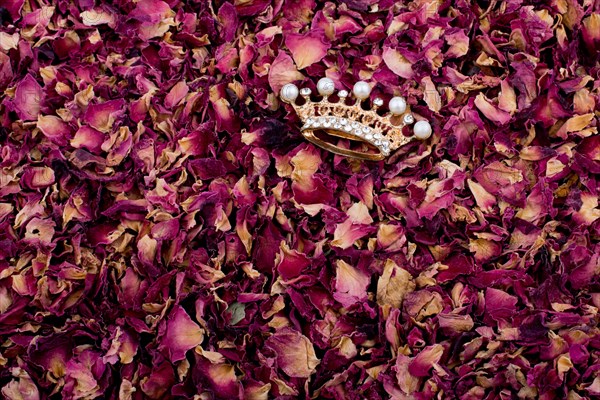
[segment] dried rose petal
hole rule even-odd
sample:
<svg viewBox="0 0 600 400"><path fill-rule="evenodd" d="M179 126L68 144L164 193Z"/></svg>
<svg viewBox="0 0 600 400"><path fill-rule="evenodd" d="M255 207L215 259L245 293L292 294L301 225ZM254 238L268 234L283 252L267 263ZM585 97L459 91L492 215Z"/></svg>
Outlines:
<svg viewBox="0 0 600 400"><path fill-rule="evenodd" d="M17 85L15 91L14 107L19 117L23 120L36 120L38 117L43 99L44 93L41 87L33 76L28 73Z"/></svg>
<svg viewBox="0 0 600 400"><path fill-rule="evenodd" d="M314 373L317 366L319 365L319 361L315 354L313 346L309 339L300 333L290 330L283 330L276 333L266 341L266 345L272 349L276 354L277 364L289 377L303 378L307 378Z"/></svg>
<svg viewBox="0 0 600 400"><path fill-rule="evenodd" d="M203 340L204 336L204 332L190 317L184 309L178 306L170 313L164 334L160 342L160 349L169 355L169 359L174 362L179 361L185 358L185 353L189 350L200 344Z"/></svg>
<svg viewBox="0 0 600 400"><path fill-rule="evenodd" d="M321 60L326 55L330 45L328 41L324 40L322 32L316 31L312 31L305 34L288 34L285 38L285 43L291 52L295 63L299 70L303 69Z"/></svg>

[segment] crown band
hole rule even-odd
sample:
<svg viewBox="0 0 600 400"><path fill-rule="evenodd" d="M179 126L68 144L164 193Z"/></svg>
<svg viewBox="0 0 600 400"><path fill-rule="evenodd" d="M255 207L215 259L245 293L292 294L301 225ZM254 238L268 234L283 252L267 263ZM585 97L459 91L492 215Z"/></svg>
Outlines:
<svg viewBox="0 0 600 400"><path fill-rule="evenodd" d="M414 123L414 119L404 99L400 97L393 97L389 103L389 113L382 116L377 113L377 109L383 104L383 100L377 98L372 101L371 109L365 111L362 107L362 101L370 96L370 86L365 82L359 81L354 85L353 92L355 99L354 104L347 104L348 91L342 90L338 92L339 102L330 102L328 98L334 92L334 82L328 78L323 78L317 83L317 88L322 98L318 103L310 100L311 90L307 88L299 90L294 84L287 84L283 86L280 92L281 99L292 106L303 123L301 130L302 135L308 140L318 146L334 153L346 156L375 161L384 159L392 151L415 139L423 140L431 136L431 127L427 121L420 121L415 124L413 136L405 136L402 131L405 126ZM365 143L367 149L375 150L376 152L354 150L334 144L318 137L317 132L322 132L332 138L337 137ZM296 104L297 95L304 97L304 103L300 105Z"/></svg>
<svg viewBox="0 0 600 400"><path fill-rule="evenodd" d="M343 156L356 158L373 161L379 161L385 158L385 156L382 152L376 153L371 153L353 150L341 147L320 138L316 136L315 131L317 130L310 129L302 131L303 137L314 144L335 154L341 155ZM343 137L341 132L337 132L323 128L323 131L332 136L336 136L354 140L350 135Z"/></svg>
<svg viewBox="0 0 600 400"><path fill-rule="evenodd" d="M336 154L363 159L375 161L384 159L389 152L390 146L389 141L383 138L380 133L373 133L373 131L369 126L341 117L315 117L313 118L308 118L301 130L302 135L311 142L319 146ZM376 149L379 153L372 153L353 150L336 145L320 138L315 133L321 130L330 136L364 142L369 148Z"/></svg>

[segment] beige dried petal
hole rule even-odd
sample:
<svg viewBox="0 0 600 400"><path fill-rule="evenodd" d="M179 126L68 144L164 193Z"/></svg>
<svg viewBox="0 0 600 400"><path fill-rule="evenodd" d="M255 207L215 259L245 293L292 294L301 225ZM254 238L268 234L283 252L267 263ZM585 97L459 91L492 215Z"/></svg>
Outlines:
<svg viewBox="0 0 600 400"><path fill-rule="evenodd" d="M314 373L320 362L316 355L312 342L305 336L297 332L290 329L285 329L281 332L277 332L267 340L267 345L274 350L277 355L277 362L279 367L290 377L303 378L307 378Z"/></svg>
<svg viewBox="0 0 600 400"><path fill-rule="evenodd" d="M90 9L92 10L85 11L80 14L83 24L87 26L94 26L104 24L106 24L112 27L115 21L114 16L105 10L99 9Z"/></svg>
<svg viewBox="0 0 600 400"><path fill-rule="evenodd" d="M574 366L568 354L561 354L563 355L559 356L556 362L556 366L559 378L563 380L566 373L567 372Z"/></svg>
<svg viewBox="0 0 600 400"><path fill-rule="evenodd" d="M491 194L484 189L482 185L469 179L467 182L469 187L475 198L476 203L480 207L482 211L488 213L493 211L493 208L496 203L496 198Z"/></svg>
<svg viewBox="0 0 600 400"><path fill-rule="evenodd" d="M589 114L577 115L568 119L561 127L556 133L556 136L566 139L568 133L577 132L582 130L588 126L594 117L594 113L587 113Z"/></svg>
<svg viewBox="0 0 600 400"><path fill-rule="evenodd" d="M18 44L19 40L19 33L16 32L12 35L4 32L0 32L0 49L5 50L3 51L7 52L12 49L17 49Z"/></svg>
<svg viewBox="0 0 600 400"><path fill-rule="evenodd" d="M420 379L412 375L409 371L409 367L411 360L408 356L404 355L398 355L395 366L396 370L396 376L398 384L400 388L405 394L410 395L418 390L420 385Z"/></svg>
<svg viewBox="0 0 600 400"><path fill-rule="evenodd" d="M383 60L387 67L393 72L399 76L406 79L410 79L413 77L414 73L412 69L412 64L402 55L397 51L389 47L385 47L383 51Z"/></svg>
<svg viewBox="0 0 600 400"><path fill-rule="evenodd" d="M455 332L467 332L471 330L474 326L474 322L470 315L443 314L438 314L438 319L439 327L449 329Z"/></svg>
<svg viewBox="0 0 600 400"><path fill-rule="evenodd" d="M575 93L573 101L574 109L575 113L580 114L584 114L589 113L594 111L596 102L593 95L586 89L584 88L579 90Z"/></svg>
<svg viewBox="0 0 600 400"><path fill-rule="evenodd" d="M566 166L565 164L564 164L555 157L554 157L549 160L548 161L546 165L546 176L548 177L552 177L562 172Z"/></svg>
<svg viewBox="0 0 600 400"><path fill-rule="evenodd" d="M506 79L501 82L501 92L498 98L498 107L502 110L508 112L512 115L517 109L516 93L514 89Z"/></svg>
<svg viewBox="0 0 600 400"><path fill-rule="evenodd" d="M246 387L244 391L245 399L250 400L269 400L269 394L271 387L271 383L266 383L266 384L254 386Z"/></svg>
<svg viewBox="0 0 600 400"><path fill-rule="evenodd" d="M415 287L415 283L410 273L396 264L393 260L388 259L385 264L383 273L378 280L377 289L377 301L379 305L390 305L395 308L401 307L403 300L407 293L414 291Z"/></svg>
<svg viewBox="0 0 600 400"><path fill-rule="evenodd" d="M421 81L425 86L425 90L423 96L424 101L426 102L430 110L438 113L442 106L442 101L441 97L434 84L431 77L426 77Z"/></svg>
<svg viewBox="0 0 600 400"><path fill-rule="evenodd" d="M350 265L342 260L338 260L336 264L336 274L335 291L333 297L345 307L349 307L357 303L367 299L367 292L366 290L370 280L370 277L360 270Z"/></svg>

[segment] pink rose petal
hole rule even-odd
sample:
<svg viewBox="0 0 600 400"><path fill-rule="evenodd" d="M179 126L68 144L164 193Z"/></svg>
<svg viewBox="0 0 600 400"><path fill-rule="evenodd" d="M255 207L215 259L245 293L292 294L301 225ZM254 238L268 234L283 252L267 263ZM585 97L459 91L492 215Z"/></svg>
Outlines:
<svg viewBox="0 0 600 400"><path fill-rule="evenodd" d="M176 362L184 359L187 351L199 345L204 340L204 331L196 324L182 307L176 305L167 318L165 333L160 342L160 350L166 353L172 362Z"/></svg>
<svg viewBox="0 0 600 400"><path fill-rule="evenodd" d="M316 31L311 31L304 34L288 34L285 38L285 44L290 49L294 61L298 69L301 70L317 62L321 61L326 54L331 45L329 41L325 40L322 32Z"/></svg>
<svg viewBox="0 0 600 400"><path fill-rule="evenodd" d="M41 103L43 99L43 90L34 77L28 74L16 85L14 104L15 110L21 120L29 121L38 119L38 114L40 113Z"/></svg>
<svg viewBox="0 0 600 400"><path fill-rule="evenodd" d="M316 356L313 345L307 337L295 331L288 329L284 329L270 337L266 342L266 346L270 347L276 354L277 364L288 376L299 378L308 378L313 374L320 361Z"/></svg>

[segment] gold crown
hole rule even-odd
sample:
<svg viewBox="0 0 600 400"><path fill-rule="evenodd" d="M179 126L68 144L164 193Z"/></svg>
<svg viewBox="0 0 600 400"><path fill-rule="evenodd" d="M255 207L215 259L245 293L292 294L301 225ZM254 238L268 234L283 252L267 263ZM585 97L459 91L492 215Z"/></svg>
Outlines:
<svg viewBox="0 0 600 400"><path fill-rule="evenodd" d="M388 104L389 112L381 116L376 110L383 105L383 100L377 97L373 100L370 109L366 110L362 108L362 102L371 96L371 88L367 82L360 81L355 84L352 92L356 101L352 104L347 104L350 94L345 89L337 92L338 102L330 102L329 97L335 90L334 82L329 78L321 78L317 84L317 90L323 99L315 102L311 100L311 90L307 88L298 89L296 85L289 83L283 86L280 91L280 98L293 107L302 122L301 133L306 139L323 148L341 155L370 160L381 160L387 156L394 150L415 139L425 140L431 136L432 128L428 121L422 120L415 123L412 136L405 136L402 131L405 126L412 124L416 121L403 97L393 97ZM363 151L355 150L339 146L318 136L319 132L323 132L327 135L367 143L367 149ZM305 99L301 106L295 103L299 95Z"/></svg>

